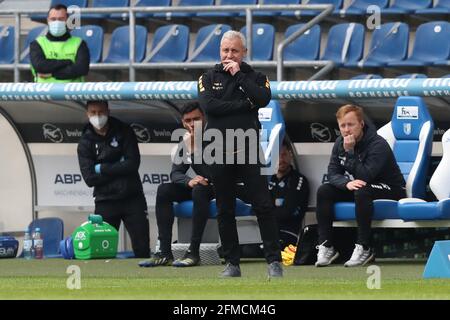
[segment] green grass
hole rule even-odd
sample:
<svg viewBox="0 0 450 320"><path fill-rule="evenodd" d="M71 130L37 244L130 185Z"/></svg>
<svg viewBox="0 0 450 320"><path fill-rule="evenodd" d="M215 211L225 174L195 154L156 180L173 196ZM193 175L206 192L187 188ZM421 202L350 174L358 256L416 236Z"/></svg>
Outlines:
<svg viewBox="0 0 450 320"><path fill-rule="evenodd" d="M155 268L138 268L136 259L116 260L69 261L57 259L37 260L10 259L0 261L0 299L182 299L220 299L224 300L235 299L290 299L446 299L450 299L450 279L422 279L425 262L386 261L376 262L381 271L381 289L368 290L366 283L369 276L365 267L355 268L344 268L341 264L325 268L316 268L312 266L297 266L285 267L285 278L268 280L267 276L266 263L259 261L245 261L241 264L242 278L222 279L217 277L224 266L204 266L188 268L159 267ZM81 272L81 290L69 290L66 285L69 275L66 271L69 265L79 265Z"/></svg>

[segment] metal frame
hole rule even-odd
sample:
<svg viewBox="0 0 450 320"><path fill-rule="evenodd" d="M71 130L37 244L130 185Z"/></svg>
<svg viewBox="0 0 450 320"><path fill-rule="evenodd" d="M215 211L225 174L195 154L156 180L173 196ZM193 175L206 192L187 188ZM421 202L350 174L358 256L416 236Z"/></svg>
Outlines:
<svg viewBox="0 0 450 320"><path fill-rule="evenodd" d="M330 4L325 5L242 5L234 6L228 5L222 6L150 7L93 8L80 8L80 13L128 13L130 30L130 58L129 63L103 63L91 64L91 70L129 69L129 81L134 82L136 78L136 70L145 69L184 69L207 68L212 67L213 63L192 62L172 63L135 63L134 59L135 53L135 37L136 13L187 12L241 12L245 11L246 17L247 35L246 33L248 55L251 56L252 48L252 31L253 17L252 13L255 11L267 11L271 10L278 11L315 10L322 11L302 28L280 43L277 48L276 61L249 61L249 63L255 67L268 67L277 69L277 81L283 81L283 68L288 67L321 67L321 69L308 80L313 80L317 79L331 71L334 67L334 63L330 61L293 61L285 62L283 59L283 53L286 46L300 36L310 28L324 19L334 11L334 6ZM47 13L48 9L30 10L19 10L9 9L7 10L0 10L0 16L5 15L13 15L15 18L15 26L14 49L15 50L14 61L13 65L0 65L0 70L14 70L14 82L20 82L20 70L30 70L29 64L20 64L20 41L21 19L21 15L38 14Z"/></svg>

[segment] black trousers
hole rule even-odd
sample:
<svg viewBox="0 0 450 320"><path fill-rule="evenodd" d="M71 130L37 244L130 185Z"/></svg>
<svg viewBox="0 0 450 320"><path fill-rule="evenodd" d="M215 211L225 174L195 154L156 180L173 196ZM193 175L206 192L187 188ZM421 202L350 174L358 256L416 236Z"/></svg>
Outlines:
<svg viewBox="0 0 450 320"><path fill-rule="evenodd" d="M118 230L122 220L130 236L133 250L136 258L148 258L150 255L150 248L149 225L146 199L143 194L136 196L118 200L113 200L99 201L95 203L95 213L102 216L104 221L106 221Z"/></svg>
<svg viewBox="0 0 450 320"><path fill-rule="evenodd" d="M234 264L239 264L240 260L240 252L238 236L235 215L235 200L238 195L236 182L240 181L244 183L246 191L246 196L240 198L251 204L257 217L264 248L265 259L269 263L276 261L281 261L281 254L279 242L279 234L273 206L268 188L268 183L267 176L261 175L260 166L253 164L212 164L209 169L215 189L218 211L218 227L225 261Z"/></svg>
<svg viewBox="0 0 450 320"><path fill-rule="evenodd" d="M210 186L196 185L192 189L181 184L173 183L160 184L157 191L156 204L155 210L158 228L158 238L160 241L160 249L163 254L171 254L172 230L174 219L172 204L175 200L177 202L189 200L193 200L193 217L190 249L196 252L198 252L205 226L207 222L209 214L209 206L210 200L214 198L213 188Z"/></svg>
<svg viewBox="0 0 450 320"><path fill-rule="evenodd" d="M333 245L332 230L332 225L334 218L334 203L342 201L355 201L355 211L358 228L357 243L366 246L371 246L371 225L373 214L373 200L380 199L385 199L398 200L407 196L404 188L388 186L385 184L373 183L366 186L355 191L345 190L340 189L330 184L322 184L317 191L317 209L316 213L319 229L319 244L326 242L327 247Z"/></svg>

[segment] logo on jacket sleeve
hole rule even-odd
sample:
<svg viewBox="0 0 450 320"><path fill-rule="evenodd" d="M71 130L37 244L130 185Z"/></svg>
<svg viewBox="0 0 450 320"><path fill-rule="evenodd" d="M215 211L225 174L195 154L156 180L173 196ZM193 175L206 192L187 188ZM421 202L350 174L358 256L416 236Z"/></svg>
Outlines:
<svg viewBox="0 0 450 320"><path fill-rule="evenodd" d="M112 146L110 147L116 148L120 145L119 144L116 138L117 137L113 137L113 138L110 144Z"/></svg>

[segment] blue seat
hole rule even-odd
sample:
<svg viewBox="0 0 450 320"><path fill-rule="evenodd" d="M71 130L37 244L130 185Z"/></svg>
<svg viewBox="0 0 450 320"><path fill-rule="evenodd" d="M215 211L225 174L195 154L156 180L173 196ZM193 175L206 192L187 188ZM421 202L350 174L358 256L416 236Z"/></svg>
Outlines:
<svg viewBox="0 0 450 320"><path fill-rule="evenodd" d="M30 44L38 37L46 34L48 30L48 26L39 26L30 30L26 37L22 52L19 59L21 63L28 64L30 63L29 53L30 51Z"/></svg>
<svg viewBox="0 0 450 320"><path fill-rule="evenodd" d="M334 5L334 9L332 14L334 15L338 14L343 5L343 0L311 0L307 3L310 5L325 4L330 4ZM320 13L320 11L314 10L305 10L300 13L300 16L315 16Z"/></svg>
<svg viewBox="0 0 450 320"><path fill-rule="evenodd" d="M387 124L378 130L378 134L384 137L388 142L392 149L398 164L406 182L406 192L409 197L415 197L424 198L426 189L426 178L431 154L434 124L432 119L424 102L421 97L399 97L395 106L391 121ZM378 199L374 201L374 220L393 219L399 219L398 210L398 202L393 200ZM352 202L339 202L335 204L335 220L355 220L355 204Z"/></svg>
<svg viewBox="0 0 450 320"><path fill-rule="evenodd" d="M198 16L217 17L230 17L241 16L245 16L245 11L239 12L231 12L215 11L213 12L200 12L196 15ZM255 5L257 4L257 0L220 0L220 5Z"/></svg>
<svg viewBox="0 0 450 320"><path fill-rule="evenodd" d="M0 64L10 64L14 62L14 27L10 26L1 26L0 24Z"/></svg>
<svg viewBox="0 0 450 320"><path fill-rule="evenodd" d="M321 60L332 60L338 67L343 65L345 63L355 62L359 61L362 57L364 46L365 30L363 25L358 23L345 23L341 24L337 24L330 28L328 35L326 48ZM348 46L344 45L348 42ZM346 43L347 36L348 38Z"/></svg>
<svg viewBox="0 0 450 320"><path fill-rule="evenodd" d="M50 218L45 218L37 219L33 221L29 224L29 228L30 232L34 232L35 228L40 228L41 232L41 237L43 238L44 250L44 257L49 258L56 257L60 257L59 246L60 242L63 238L64 234L64 226L63 222L60 218L52 217Z"/></svg>
<svg viewBox="0 0 450 320"><path fill-rule="evenodd" d="M90 63L97 63L101 62L102 58L103 48L104 32L102 26L91 25L87 25L80 28L72 30L71 34L78 37L82 38L86 43L89 49L90 55Z"/></svg>
<svg viewBox="0 0 450 320"><path fill-rule="evenodd" d="M398 79L414 79L427 78L428 76L424 74L418 73L411 73L409 74L405 74L395 77Z"/></svg>
<svg viewBox="0 0 450 320"><path fill-rule="evenodd" d="M299 4L300 0L264 0L263 5L292 5ZM283 12L279 11L253 11L253 15L256 16L277 16L281 14ZM286 14L290 13L286 10ZM294 15L293 11L291 11L292 15Z"/></svg>
<svg viewBox="0 0 450 320"><path fill-rule="evenodd" d="M128 7L131 1L127 0L92 0L92 3L91 8L113 8ZM106 13L86 13L82 15L82 19L89 19L87 20L96 19L102 19L111 18L116 19L125 18L128 16L125 12L123 13L114 13L110 14Z"/></svg>
<svg viewBox="0 0 450 320"><path fill-rule="evenodd" d="M53 6L58 4L62 4L68 7L73 6L77 6L81 8L86 8L88 5L88 0L51 0L49 8ZM46 21L47 17L47 14L32 14L31 16L30 14L30 19L34 21L42 22Z"/></svg>
<svg viewBox="0 0 450 320"><path fill-rule="evenodd" d="M250 57L250 60L255 61L265 61L272 60L273 55L273 51L275 36L275 30L273 26L269 24L261 23L253 24L252 29L252 57ZM240 31L242 33L246 36L246 31L247 29L245 25Z"/></svg>
<svg viewBox="0 0 450 320"><path fill-rule="evenodd" d="M160 27L156 30L153 38L151 51L145 59L145 62L182 62L186 60L188 52L189 42L189 29L186 25L174 24Z"/></svg>
<svg viewBox="0 0 450 320"><path fill-rule="evenodd" d="M442 144L443 156L438 166L432 176L429 185L431 190L439 201L427 202L421 199L411 198L402 199L399 201L398 208L399 215L404 221L420 220L450 219L450 147L450 130L447 130L442 137Z"/></svg>
<svg viewBox="0 0 450 320"><path fill-rule="evenodd" d="M340 15L342 16L349 15L359 15L363 16L367 14L367 10L369 6L373 6L374 5L380 8L387 8L388 4L389 4L389 0L354 0L350 5L349 7L340 11Z"/></svg>
<svg viewBox="0 0 450 320"><path fill-rule="evenodd" d="M171 6L171 0L139 0L135 5L135 7L153 7L151 6L158 7L167 7ZM140 13L136 13L136 17L139 18L146 18L154 16L154 13L142 13L138 12Z"/></svg>
<svg viewBox="0 0 450 320"><path fill-rule="evenodd" d="M389 66L396 66L419 67L444 64L445 66L450 57L450 23L443 21L435 21L422 24L417 28L414 45L411 56L403 61L397 61L388 63Z"/></svg>
<svg viewBox="0 0 450 320"><path fill-rule="evenodd" d="M441 15L450 14L450 0L439 0L434 6L429 8L423 9L419 9L414 12L417 14L424 14L437 15Z"/></svg>
<svg viewBox="0 0 450 320"><path fill-rule="evenodd" d="M386 65L390 62L394 62L403 60L407 57L409 38L409 28L407 24L403 23L391 22L393 23L386 23L380 26L380 28L373 31L369 52L361 61L344 63L346 67L381 67Z"/></svg>
<svg viewBox="0 0 450 320"><path fill-rule="evenodd" d="M316 60L319 58L321 37L321 30L319 25L315 25L310 29L306 31L306 32L296 39L285 48L284 53L284 60L288 61L295 60ZM288 38L292 34L304 26L304 24L296 24L288 27L285 33L285 38Z"/></svg>
<svg viewBox="0 0 450 320"><path fill-rule="evenodd" d="M178 7L189 6L213 6L214 4L214 0L180 0L178 4ZM183 12L177 11L179 12L170 12L158 13L153 16L158 17L164 17L168 19L172 17L182 18L191 17L195 16L198 13L194 12Z"/></svg>
<svg viewBox="0 0 450 320"><path fill-rule="evenodd" d="M220 44L223 34L228 31L231 30L231 26L224 24L213 24L202 27L198 30L195 42L195 46L193 51L188 61L198 62L199 61L203 62L208 61L220 61Z"/></svg>
<svg viewBox="0 0 450 320"><path fill-rule="evenodd" d="M376 79L380 79L384 78L380 75L376 74L362 74L355 76L349 79L352 80L364 80Z"/></svg>
<svg viewBox="0 0 450 320"><path fill-rule="evenodd" d="M415 12L416 10L425 9L431 7L433 0L395 0L395 1L391 6L387 8L381 9L381 13L384 14L411 14Z"/></svg>
<svg viewBox="0 0 450 320"><path fill-rule="evenodd" d="M103 62L108 63L122 63L130 61L129 50L130 46L129 35L129 26L123 26L117 28L112 32L109 51L107 56ZM135 62L141 62L144 58L146 52L147 36L147 30L144 26L136 25L135 33L136 37L135 48Z"/></svg>

